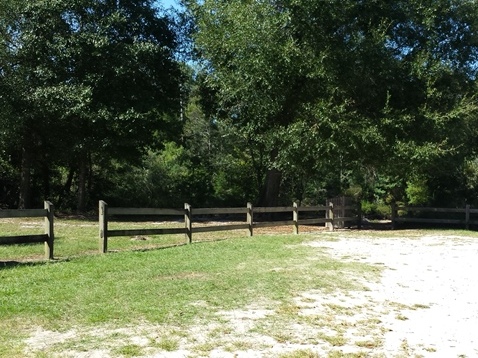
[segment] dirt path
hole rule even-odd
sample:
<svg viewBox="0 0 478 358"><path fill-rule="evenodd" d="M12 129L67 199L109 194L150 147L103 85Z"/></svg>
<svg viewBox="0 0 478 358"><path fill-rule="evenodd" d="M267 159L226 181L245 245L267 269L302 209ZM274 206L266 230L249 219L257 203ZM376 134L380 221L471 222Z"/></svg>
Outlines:
<svg viewBox="0 0 478 358"><path fill-rule="evenodd" d="M415 239L381 238L343 238L337 232L337 241L315 243L323 247L327 247L330 254L338 258L383 265L384 269L381 281L375 284L368 284L370 291L363 294L371 305L369 314L378 316L383 329L383 346L370 352L376 354L381 353L388 357L416 356L433 357L478 357L478 239L454 236L425 236Z"/></svg>

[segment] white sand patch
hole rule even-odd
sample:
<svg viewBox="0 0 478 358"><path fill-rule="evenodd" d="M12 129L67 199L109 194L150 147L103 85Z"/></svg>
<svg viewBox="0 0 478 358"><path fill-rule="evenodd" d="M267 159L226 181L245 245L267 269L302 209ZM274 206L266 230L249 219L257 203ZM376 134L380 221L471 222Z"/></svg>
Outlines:
<svg viewBox="0 0 478 358"><path fill-rule="evenodd" d="M46 330L40 329L42 328L37 328L32 334L25 342L31 350L41 350L51 345L64 342L65 341L76 337L77 333L74 329L63 333Z"/></svg>
<svg viewBox="0 0 478 358"><path fill-rule="evenodd" d="M370 291L363 294L373 306L372 310L378 314L385 330L383 347L379 350L390 358L401 352L410 355L449 357L478 357L478 289L478 239L455 236L425 236L415 240L391 238L385 239L342 238L338 241L313 243L330 249L328 253L337 258L347 257L351 260L370 263L383 263L386 267L378 284L369 284Z"/></svg>

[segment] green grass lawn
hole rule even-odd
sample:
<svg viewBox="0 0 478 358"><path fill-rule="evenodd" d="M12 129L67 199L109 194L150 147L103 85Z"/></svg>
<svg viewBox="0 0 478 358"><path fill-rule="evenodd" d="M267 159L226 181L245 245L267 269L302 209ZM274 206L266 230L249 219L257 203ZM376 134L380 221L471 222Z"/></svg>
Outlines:
<svg viewBox="0 0 478 358"><path fill-rule="evenodd" d="M177 245L185 242L184 235L152 238L144 242L121 238L111 239L109 246L113 252L103 255L98 253L97 226L95 222L75 220L58 220L56 224L55 261L39 261L43 256L42 244L0 246L0 356L24 357L25 340L37 327L62 332L80 327L86 329L99 326L122 327L146 322L169 326L186 326L199 320L209 321L217 311L239 309L249 305L260 304L276 308L287 306L295 295L305 290L318 289L328 290L354 288L354 283L348 277L348 272L359 272L366 275L374 275L377 269L361 264L339 262L323 256L315 249L302 245L304 241L314 239L313 235L268 235L246 238L243 233L225 232L197 235L196 239L202 241L188 245ZM18 222L3 223L2 234L41 231L41 221L23 220L18 228ZM1 261L15 261L15 264L1 265ZM116 224L131 227L132 223ZM42 351L47 357L52 352Z"/></svg>
<svg viewBox="0 0 478 358"><path fill-rule="evenodd" d="M304 291L318 290L325 293L365 289L353 279L376 280L380 271L377 267L354 262L342 262L328 257L320 248L303 245L310 240L334 240L337 235L355 237L390 237L414 239L426 235L468 235L476 238L476 233L464 231L401 230L397 231L347 231L298 235L261 235L246 237L244 232L221 232L195 235L193 244L185 245L185 235L155 236L140 241L129 238L112 238L109 243L109 254L98 254L98 226L94 220L56 220L55 261L44 261L42 244L0 246L0 357L50 357L70 348L84 353L107 345L111 357L131 357L145 355L144 346L125 343L125 337L113 330L144 325L165 328L148 347L163 350L176 350L182 338L189 335L189 328L199 322L221 324L218 312L245 309L249 307L263 307L276 313L262 326L264 333L278 340L287 339L285 328L296 321L297 307L293 300ZM84 332L68 343L54 343L28 354L25 340L38 329L63 333L73 331ZM42 233L42 220L15 220L0 220L0 235ZM198 344L198 352L209 352L229 328L219 327L207 343ZM114 228L134 228L157 227L161 223L112 223ZM99 338L92 334L98 327L106 327L113 332L106 338ZM247 342L230 342L235 347L247 348Z"/></svg>

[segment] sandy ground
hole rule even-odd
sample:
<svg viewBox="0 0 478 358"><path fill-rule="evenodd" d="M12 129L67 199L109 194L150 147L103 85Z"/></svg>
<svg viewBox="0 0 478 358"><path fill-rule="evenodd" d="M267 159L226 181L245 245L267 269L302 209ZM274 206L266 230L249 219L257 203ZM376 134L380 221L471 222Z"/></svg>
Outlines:
<svg viewBox="0 0 478 358"><path fill-rule="evenodd" d="M311 317L311 324L304 324L302 320L283 328L288 338L282 341L260 334L256 327L274 315L274 311L261 306L247 307L242 311L219 312L222 328L214 323L192 327L186 336L195 338L193 342L188 338L182 338L179 349L171 352L145 349L143 357L170 358L195 357L227 358L240 357L278 357L282 354L300 351L312 353L309 357L328 357L333 351L337 357L478 357L478 238L447 236L425 236L418 238L387 237L387 231L379 239L376 233L369 237L362 232L356 238L349 231L346 235L340 231L332 234L335 240L320 240L307 243L324 253L341 260L369 263L384 269L378 282L362 282L369 290L325 294L321 292L304 292L294 300L298 308L297 315ZM42 350L41 343L67 340L81 333L72 331L62 334L37 330L27 342L29 352ZM138 337L143 337L145 346L154 336L149 334L165 328L147 325L122 329L121 334L135 344L144 345ZM232 329L221 337L215 339L219 347L199 352L193 347L210 344L211 332L224 328L224 321ZM72 350L58 355L66 357L112 357L108 350L81 352ZM327 337L337 336L338 327L344 342L335 342ZM94 336L111 336L113 332L102 331L94 332ZM316 317L323 317L318 325L313 323ZM243 347L237 347L239 341Z"/></svg>
<svg viewBox="0 0 478 358"><path fill-rule="evenodd" d="M380 282L376 284L368 284L370 291L363 294L373 306L372 311L380 315L381 324L384 328L383 347L370 351L374 353L382 352L386 357L402 356L447 357L478 357L478 239L453 236L424 236L418 239L377 238L343 239L337 232L338 242L316 242L322 247L328 247L329 254L339 258L383 265L384 269ZM386 306L395 306L401 308L399 313L394 311L387 313Z"/></svg>

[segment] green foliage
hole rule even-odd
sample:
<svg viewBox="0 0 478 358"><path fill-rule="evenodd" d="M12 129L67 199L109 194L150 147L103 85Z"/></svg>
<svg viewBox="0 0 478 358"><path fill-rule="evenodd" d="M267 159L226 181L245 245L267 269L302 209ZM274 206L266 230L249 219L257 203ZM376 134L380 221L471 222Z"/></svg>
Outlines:
<svg viewBox="0 0 478 358"><path fill-rule="evenodd" d="M183 148L171 142L166 144L162 151L154 152L150 152L144 156L143 161L141 166L132 166L127 163L119 164L115 167L110 169L112 174L115 174L109 186L111 190L105 193L105 199L110 204L116 206L171 207L182 207L187 200L189 181L190 183L190 164L186 158L184 148Z"/></svg>
<svg viewBox="0 0 478 358"><path fill-rule="evenodd" d="M217 94L223 118L233 121L255 143L260 143L267 158L265 168L279 168L288 186L295 176L302 176L314 181L317 176L333 171L341 178L338 187L341 191L354 184L349 178L355 178L356 183L364 182L367 171L372 170L382 177L395 178L380 196L387 201L401 199L405 182L414 176L444 176L448 166L469 154L471 146L465 144L476 138L477 107L474 99L478 49L475 40L478 22L475 2L440 1L423 3L406 1L382 2L333 1L326 4L305 0L280 3L206 0L185 2L196 23L195 44L207 71L207 83Z"/></svg>
<svg viewBox="0 0 478 358"><path fill-rule="evenodd" d="M253 189L247 184L251 181L250 164L243 158L230 155L220 157L205 163L195 163L196 156L187 149L172 142L168 142L162 151L150 152L144 156L142 166L132 166L128 164L122 164L110 169L111 181L109 185L111 189L105 195L105 199L109 204L118 206L173 207L182 207L186 201L194 206L243 206L254 197Z"/></svg>
<svg viewBox="0 0 478 358"><path fill-rule="evenodd" d="M362 200L361 203L362 214L367 218L372 219L379 219L390 218L391 214L391 207L387 204L380 201L373 202L365 200Z"/></svg>
<svg viewBox="0 0 478 358"><path fill-rule="evenodd" d="M426 178L415 178L407 183L406 193L409 204L413 205L417 205L417 206L426 204L430 200L430 195L428 186Z"/></svg>
<svg viewBox="0 0 478 358"><path fill-rule="evenodd" d="M106 158L127 161L136 161L148 147L156 147L158 138L165 139L179 130L174 117L179 108L179 91L180 69L174 58L175 38L169 27L170 20L156 12L151 1L130 0L116 4L110 2L61 0L53 2L37 1L24 3L22 9L0 23L2 64L0 75L0 88L3 94L0 99L0 108L9 110L7 114L0 115L9 152L18 160L11 165L22 166L22 173L32 172L32 177L21 175L20 196L26 198L33 189L33 178L40 177L42 182L51 182L50 174L58 168L69 168L77 173L78 209L83 210L87 199L87 190L93 187L93 164L99 166L107 162ZM35 193L40 196L51 195L46 188ZM101 154L102 160L93 163Z"/></svg>
<svg viewBox="0 0 478 358"><path fill-rule="evenodd" d="M464 171L464 177L466 178L466 182L467 198L471 198L470 202L475 203L476 206L477 201L472 199L478 197L478 158L473 158L473 157L465 162Z"/></svg>
<svg viewBox="0 0 478 358"><path fill-rule="evenodd" d="M29 1L9 0L0 3L0 205L17 206L39 205L45 197L68 209L94 207L98 198L107 198L113 202L168 206L186 201L199 205L244 205L245 200L268 205L297 200L314 203L359 186L365 200L388 203L398 200L455 204L473 201L477 195L471 163L476 156L478 108L476 100L478 8L476 1L447 0L374 2L296 0L292 1L184 0L184 12L174 14L177 23L156 9L154 1L127 0L119 3L88 0ZM194 61L178 64L188 46L192 46Z"/></svg>
<svg viewBox="0 0 478 358"><path fill-rule="evenodd" d="M2 155L0 155L0 208L8 207L8 203L14 202L18 197L16 182L16 171L9 162L3 159Z"/></svg>
<svg viewBox="0 0 478 358"><path fill-rule="evenodd" d="M215 201L225 206L243 206L248 202L253 202L257 194L252 186L253 178L251 174L251 166L246 159L241 156L234 157L233 155L227 155L222 158L220 162L216 164L215 171L212 180Z"/></svg>

